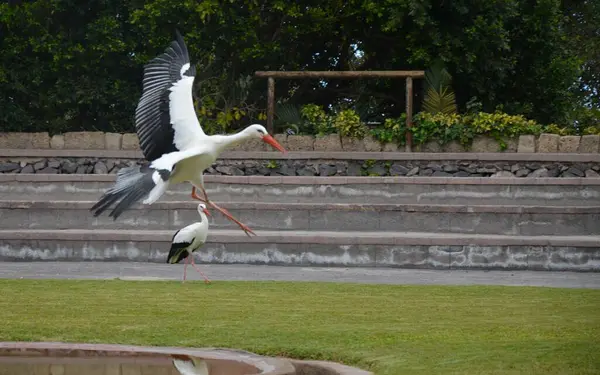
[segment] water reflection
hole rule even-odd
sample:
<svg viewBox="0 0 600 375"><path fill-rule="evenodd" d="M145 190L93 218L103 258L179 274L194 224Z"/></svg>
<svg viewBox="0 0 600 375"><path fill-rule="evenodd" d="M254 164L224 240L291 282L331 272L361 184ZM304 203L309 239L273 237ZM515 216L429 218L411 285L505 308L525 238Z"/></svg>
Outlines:
<svg viewBox="0 0 600 375"><path fill-rule="evenodd" d="M209 375L209 370L207 362L199 358L186 356L174 355L172 360L174 365L181 375Z"/></svg>
<svg viewBox="0 0 600 375"><path fill-rule="evenodd" d="M165 357L159 358L133 358L113 357L77 358L55 357L32 357L18 356L0 357L0 375L217 375L223 371L209 372L209 366L206 361L196 358L178 356L174 358Z"/></svg>

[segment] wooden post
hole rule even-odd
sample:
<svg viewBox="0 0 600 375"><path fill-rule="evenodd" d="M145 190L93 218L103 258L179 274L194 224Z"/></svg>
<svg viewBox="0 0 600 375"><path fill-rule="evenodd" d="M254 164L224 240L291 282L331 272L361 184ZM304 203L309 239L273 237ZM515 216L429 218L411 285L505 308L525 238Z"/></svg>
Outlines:
<svg viewBox="0 0 600 375"><path fill-rule="evenodd" d="M412 134L410 130L412 126L412 121L413 99L413 82L412 77L406 77L406 125L407 129L406 134L406 152L412 152Z"/></svg>
<svg viewBox="0 0 600 375"><path fill-rule="evenodd" d="M413 93L413 78L423 78L425 71L256 71L254 76L268 78L267 128L268 132L272 134L274 130L273 118L274 120L275 102L274 96L275 94L275 78L292 79L315 78L342 78L346 79L363 78L406 78L406 124L407 128L412 127ZM406 151L411 152L412 146L412 134L407 130L406 137Z"/></svg>
<svg viewBox="0 0 600 375"><path fill-rule="evenodd" d="M267 115L267 123L266 128L269 133L272 134L274 133L274 127L273 123L274 115L274 102L275 86L275 82L273 77L268 77L268 92Z"/></svg>
<svg viewBox="0 0 600 375"><path fill-rule="evenodd" d="M424 78L424 71L256 71L254 76L261 77L268 77L292 79L311 78L346 78L350 79L357 78L403 78L407 77L420 78Z"/></svg>

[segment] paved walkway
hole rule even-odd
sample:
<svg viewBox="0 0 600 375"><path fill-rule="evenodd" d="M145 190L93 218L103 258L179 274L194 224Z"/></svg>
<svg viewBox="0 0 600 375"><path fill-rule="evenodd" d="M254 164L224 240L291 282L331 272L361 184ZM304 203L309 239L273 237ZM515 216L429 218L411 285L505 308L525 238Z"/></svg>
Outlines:
<svg viewBox="0 0 600 375"><path fill-rule="evenodd" d="M212 281L225 280L263 280L349 282L393 284L450 285L486 285L533 286L600 289L600 273L555 272L533 271L414 270L381 268L339 268L233 265L200 265L201 269ZM125 280L181 280L183 269L183 264L174 265L151 263L113 262L0 262L0 278L23 278L36 279L45 278L68 279L112 279L119 278ZM188 266L188 279L201 279L200 275Z"/></svg>

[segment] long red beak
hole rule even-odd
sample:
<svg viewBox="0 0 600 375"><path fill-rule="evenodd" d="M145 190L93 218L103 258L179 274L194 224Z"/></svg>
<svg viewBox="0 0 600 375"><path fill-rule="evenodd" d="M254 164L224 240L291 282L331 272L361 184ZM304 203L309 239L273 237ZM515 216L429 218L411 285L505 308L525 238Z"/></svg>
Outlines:
<svg viewBox="0 0 600 375"><path fill-rule="evenodd" d="M287 151L270 135L268 134L264 136L263 135L262 140L265 142L269 144L278 150L285 154Z"/></svg>
<svg viewBox="0 0 600 375"><path fill-rule="evenodd" d="M202 209L204 213L208 216L212 216L208 210L206 209L208 208L204 208Z"/></svg>

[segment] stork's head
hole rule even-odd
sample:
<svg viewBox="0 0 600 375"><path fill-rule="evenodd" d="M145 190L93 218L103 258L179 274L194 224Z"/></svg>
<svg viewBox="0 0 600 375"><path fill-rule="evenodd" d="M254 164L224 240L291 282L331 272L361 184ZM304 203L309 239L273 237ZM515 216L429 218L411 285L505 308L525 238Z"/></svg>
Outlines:
<svg viewBox="0 0 600 375"><path fill-rule="evenodd" d="M259 124L253 124L249 126L244 130L251 137L257 137L261 139L283 153L288 152L270 135L269 135L265 127Z"/></svg>
<svg viewBox="0 0 600 375"><path fill-rule="evenodd" d="M199 203L197 209L200 214L204 213L208 216L212 216L211 215L207 209L205 204L201 203Z"/></svg>

